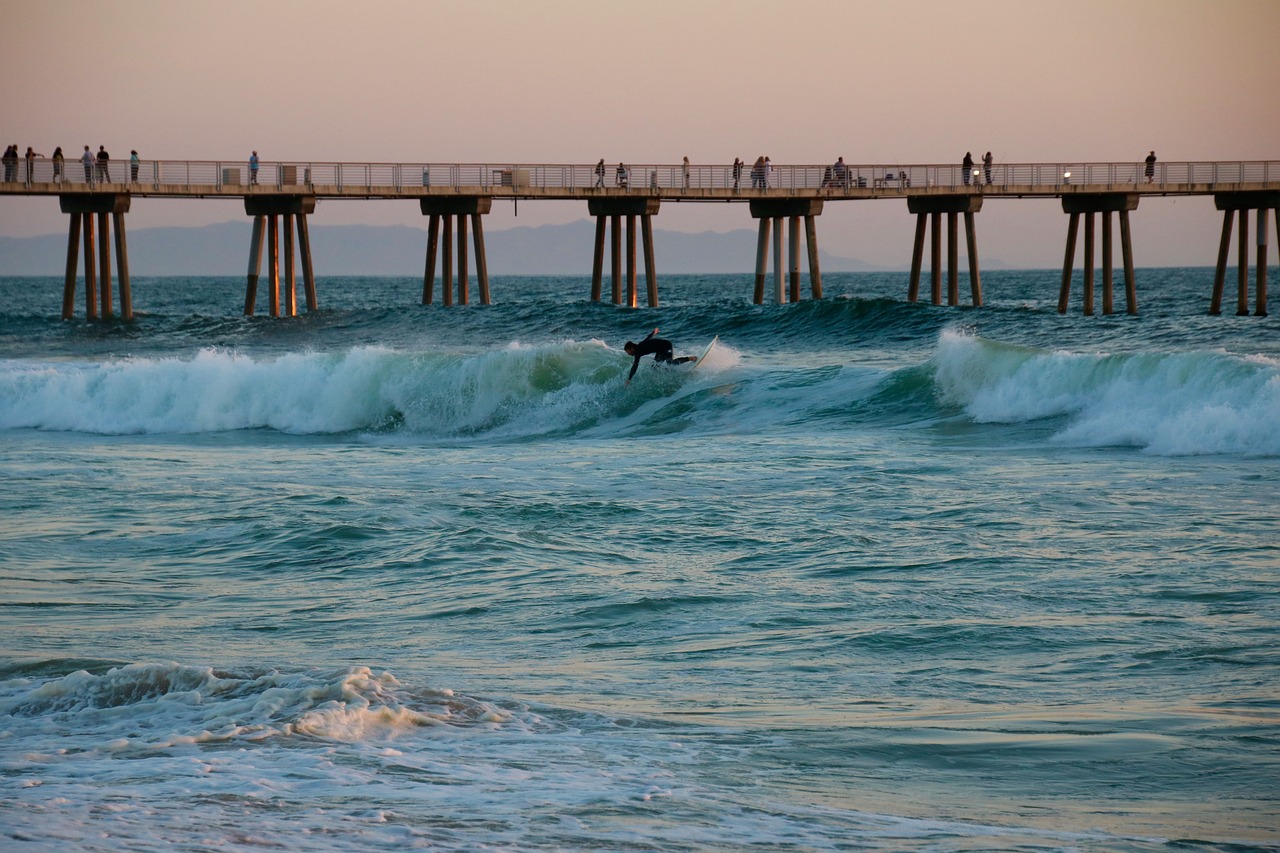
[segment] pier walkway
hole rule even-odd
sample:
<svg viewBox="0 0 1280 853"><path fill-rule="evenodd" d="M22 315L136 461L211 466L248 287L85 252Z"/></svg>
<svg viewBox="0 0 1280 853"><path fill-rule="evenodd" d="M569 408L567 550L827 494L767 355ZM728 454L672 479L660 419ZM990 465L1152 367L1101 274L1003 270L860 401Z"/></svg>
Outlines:
<svg viewBox="0 0 1280 853"><path fill-rule="evenodd" d="M320 199L414 200L429 219L423 303L433 302L437 253L441 255L442 291L445 305L453 305L454 233L456 224L457 302L469 302L467 225L471 226L481 302L490 302L481 220L495 199L585 201L597 222L591 298L600 300L606 226L611 226L613 303L637 305L635 223L640 220L649 305L659 304L651 221L663 203L746 203L759 223L754 301L762 303L772 230L775 299L780 302L800 300L800 221L804 222L811 294L822 297L815 222L827 202L904 199L917 218L908 300L917 300L927 231L931 229L932 302L942 304L941 215L947 214L948 305L958 305L958 215L964 217L972 304L982 305L975 221L985 199L1059 198L1069 219L1059 311L1066 312L1080 220L1084 218L1084 313L1093 314L1094 214L1101 214L1103 313L1112 313L1112 213L1118 213L1128 312L1137 313L1129 216L1144 196L1212 196L1225 215L1210 311L1219 314L1233 225L1239 221L1237 314L1248 313L1249 210L1256 211L1256 314L1266 315L1268 213L1280 206L1280 161L1054 163L954 164L710 165L606 163L589 164L276 162L152 160L83 164L78 158L59 165L48 159L6 161L0 195L57 196L70 219L63 316L72 316L80 240L83 236L87 316L111 316L110 227L114 223L123 315L132 316L124 219L134 198L241 198L254 223L244 312L253 314L266 235L272 316L295 314L294 232L296 228L309 310L317 304L306 219ZM281 309L278 217L284 217L285 303ZM784 287L782 237L785 219L789 221L789 287ZM622 221L626 217L626 296L622 291ZM94 216L102 239L95 254Z"/></svg>

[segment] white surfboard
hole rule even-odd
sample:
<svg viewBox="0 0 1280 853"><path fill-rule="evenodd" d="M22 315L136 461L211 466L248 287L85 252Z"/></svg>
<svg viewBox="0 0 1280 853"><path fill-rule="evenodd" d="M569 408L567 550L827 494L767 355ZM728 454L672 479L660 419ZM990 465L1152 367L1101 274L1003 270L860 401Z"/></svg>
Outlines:
<svg viewBox="0 0 1280 853"><path fill-rule="evenodd" d="M718 335L716 335L699 357L693 366L696 367L702 363L713 349L718 341Z"/></svg>

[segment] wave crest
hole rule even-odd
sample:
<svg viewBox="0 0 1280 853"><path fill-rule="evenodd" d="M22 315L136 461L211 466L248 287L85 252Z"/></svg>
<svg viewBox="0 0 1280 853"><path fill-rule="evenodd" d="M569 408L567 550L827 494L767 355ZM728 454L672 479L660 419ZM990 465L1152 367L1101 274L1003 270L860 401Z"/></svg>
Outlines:
<svg viewBox="0 0 1280 853"><path fill-rule="evenodd" d="M985 423L1019 423L1062 417L1068 422L1055 436L1060 443L1076 446L1132 446L1160 455L1235 454L1254 456L1280 456L1280 433L1273 428L1280 418L1280 362L1261 356L1243 356L1222 352L1092 354L1042 350L999 343L949 330L942 335L935 359L935 386L941 402L961 407L974 420Z"/></svg>

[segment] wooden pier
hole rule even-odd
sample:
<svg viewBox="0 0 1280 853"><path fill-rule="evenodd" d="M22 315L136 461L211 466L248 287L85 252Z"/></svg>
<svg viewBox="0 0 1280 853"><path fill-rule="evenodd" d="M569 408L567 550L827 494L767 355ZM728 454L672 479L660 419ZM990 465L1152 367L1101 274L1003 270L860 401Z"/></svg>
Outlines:
<svg viewBox="0 0 1280 853"><path fill-rule="evenodd" d="M1058 310L1067 312L1080 220L1084 218L1083 313L1094 314L1095 213L1101 216L1102 314L1114 311L1112 213L1118 215L1127 312L1138 311L1129 216L1145 196L1212 196L1225 217L1209 313L1220 314L1233 224L1239 222L1237 314L1248 314L1249 244L1248 212L1255 211L1256 259L1255 315L1267 314L1266 265L1271 216L1280 206L1280 161L1168 162L1148 167L1142 162L1001 164L969 169L960 164L808 165L745 165L623 164L482 164L263 162L252 168L244 161L147 161L115 164L106 173L131 180L97 181L98 170L68 165L55 174L53 162L39 157L0 186L0 195L57 196L69 222L62 317L72 318L82 240L88 319L113 317L109 232L114 225L121 316L133 317L124 219L135 198L197 199L239 197L254 223L243 312L254 314L265 237L267 242L269 310L272 316L295 316L295 227L308 311L319 308L306 219L321 199L414 200L429 219L422 303L433 303L436 261L440 258L443 305L469 305L468 225L470 229L481 304L491 303L482 222L495 199L584 201L596 222L591 299L602 299L605 233L609 228L613 304L637 307L636 224L639 220L649 306L659 303L652 221L663 203L746 203L759 228L753 300L764 302L771 232L776 303L800 300L801 258L807 255L812 298L822 298L815 219L829 203L904 200L917 219L907 299L918 300L926 233L931 228L931 304L942 305L942 214L947 214L947 305L959 306L958 215L964 217L971 305L983 305L975 219L988 199L1059 198L1069 219ZM283 222L284 286L281 291L279 234ZM783 242L784 221L789 237L785 286ZM801 253L799 233L803 219L806 249ZM623 291L624 217L626 286Z"/></svg>

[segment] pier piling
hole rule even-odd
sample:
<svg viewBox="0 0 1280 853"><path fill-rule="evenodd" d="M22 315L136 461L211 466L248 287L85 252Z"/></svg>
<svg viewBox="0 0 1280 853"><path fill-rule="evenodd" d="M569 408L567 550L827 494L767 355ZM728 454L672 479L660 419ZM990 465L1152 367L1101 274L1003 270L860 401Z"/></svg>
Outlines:
<svg viewBox="0 0 1280 853"><path fill-rule="evenodd" d="M456 301L458 305L468 305L470 301L468 258L468 222L470 220L477 279L481 304L491 304L482 222L482 216L491 212L492 198L488 196L454 196L450 197L424 197L419 200L421 213L429 219L422 305L432 303L437 252L441 257L441 291L444 305L449 308L455 304L455 295L453 287L455 238L454 231L456 222L457 280Z"/></svg>
<svg viewBox="0 0 1280 853"><path fill-rule="evenodd" d="M1267 316L1267 244L1269 237L1269 219L1272 211L1280 210L1280 192L1270 191L1221 193L1215 194L1215 207L1223 212L1223 222L1209 314L1220 315L1234 218L1238 218L1239 228L1237 251L1238 280L1237 291L1237 316L1248 316L1249 242L1248 213L1256 210L1255 316ZM1280 213L1276 217L1277 239L1280 243Z"/></svg>
<svg viewBox="0 0 1280 853"><path fill-rule="evenodd" d="M254 316L265 236L268 273L268 298L270 317L295 317L297 313L295 253L300 253L308 311L317 310L318 305L307 222L307 216L315 211L315 197L300 195L253 195L244 197L245 211L253 220L246 285L244 316ZM281 226L283 230L283 293L281 289ZM294 233L295 226L297 230L296 244Z"/></svg>
<svg viewBox="0 0 1280 853"><path fill-rule="evenodd" d="M942 304L942 240L941 217L944 212L947 216L947 298L949 306L958 306L960 302L958 272L958 214L964 214L972 306L979 307L983 304L976 238L975 214L981 210L983 199L979 194L957 194L952 195L914 196L908 198L908 210L917 217L907 301L914 302L918 300L926 229L931 230L931 303L936 306Z"/></svg>
<svg viewBox="0 0 1280 853"><path fill-rule="evenodd" d="M593 255L591 301L601 301L602 277L606 225L610 233L610 246L613 304L634 308L638 306L638 257L643 257L646 280L646 294L649 307L659 307L656 256L653 240L652 218L660 210L660 198L647 197L633 197L588 199L588 213L597 220ZM625 217L626 238L625 255L626 289L624 294L622 281L623 269L623 217ZM639 256L637 254L636 231L638 219L641 244Z"/></svg>
<svg viewBox="0 0 1280 853"><path fill-rule="evenodd" d="M759 219L753 304L763 304L770 238L772 233L774 264L774 299L779 304L799 300L801 295L800 268L800 219L804 219L809 270L811 298L822 299L822 289L817 246L816 217L822 213L823 199L790 198L786 199L752 199L749 203L752 218ZM783 220L788 220L789 278L784 283L783 234Z"/></svg>
<svg viewBox="0 0 1280 853"><path fill-rule="evenodd" d="M1101 214L1102 296L1102 313L1107 316L1113 312L1113 236L1111 213L1119 213L1127 313L1137 314L1136 286L1132 255L1131 234L1128 213L1137 207L1139 196L1133 193L1074 193L1062 196L1062 210L1070 216L1058 306L1058 313L1065 314L1068 308L1077 234L1081 215L1085 216L1083 272L1084 297L1083 312L1086 316L1093 316L1095 307L1094 272L1095 244L1095 213Z"/></svg>
<svg viewBox="0 0 1280 853"><path fill-rule="evenodd" d="M130 208L129 194L106 193L90 195L59 195L60 209L69 216L68 243L62 312L62 319L73 319L77 268L77 245L82 239L85 265L86 319L110 319L113 315L111 276L111 222L115 225L115 242L116 260L120 276L120 311L122 318L129 322L133 317L124 215Z"/></svg>

